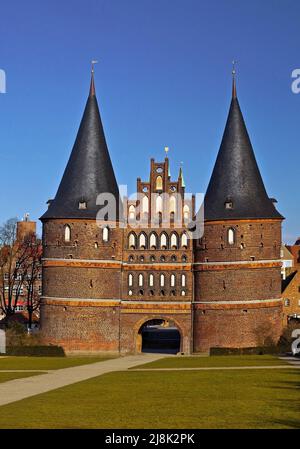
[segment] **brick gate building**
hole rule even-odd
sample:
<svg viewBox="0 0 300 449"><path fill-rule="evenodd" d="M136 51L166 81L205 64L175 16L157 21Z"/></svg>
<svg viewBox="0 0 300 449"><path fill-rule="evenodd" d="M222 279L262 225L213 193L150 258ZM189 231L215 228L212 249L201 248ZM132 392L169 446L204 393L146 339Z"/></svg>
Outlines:
<svg viewBox="0 0 300 449"><path fill-rule="evenodd" d="M150 175L147 181L137 180L137 199L133 201L121 201L100 118L92 73L90 92L72 152L54 200L50 201L48 209L41 218L43 225L43 287L41 313L41 328L46 341L61 345L67 350L87 350L121 352L140 352L142 345L142 329L145 324L154 320L177 328L180 334L180 350L185 353L205 351L214 346L237 347L257 346L270 340L277 341L280 335L282 319L280 259L282 217L274 207L274 201L268 197L257 165L236 95L235 79L229 113L220 149L204 201L204 234L202 238L191 239L190 224L195 215L195 198L185 198L185 185L181 168L178 178L171 180L168 157L162 163L151 159ZM105 206L95 198L104 193L110 193L116 202L116 213L113 220L99 213Z"/></svg>

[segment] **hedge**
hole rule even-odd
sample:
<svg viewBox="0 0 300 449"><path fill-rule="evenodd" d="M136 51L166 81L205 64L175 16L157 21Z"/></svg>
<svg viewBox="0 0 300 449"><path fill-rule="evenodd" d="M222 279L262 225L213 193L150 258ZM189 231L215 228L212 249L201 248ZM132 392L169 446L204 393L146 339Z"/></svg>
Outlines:
<svg viewBox="0 0 300 449"><path fill-rule="evenodd" d="M54 346L13 346L15 347L9 346L6 347L6 353L0 354L4 356L6 355L15 356L32 356L41 357L45 356L50 357L64 357L65 355L64 351L62 347L52 345Z"/></svg>
<svg viewBox="0 0 300 449"><path fill-rule="evenodd" d="M272 347L260 347L238 348L224 348L218 347L210 348L210 355L258 355L277 354L281 352L279 347L274 346L270 346Z"/></svg>

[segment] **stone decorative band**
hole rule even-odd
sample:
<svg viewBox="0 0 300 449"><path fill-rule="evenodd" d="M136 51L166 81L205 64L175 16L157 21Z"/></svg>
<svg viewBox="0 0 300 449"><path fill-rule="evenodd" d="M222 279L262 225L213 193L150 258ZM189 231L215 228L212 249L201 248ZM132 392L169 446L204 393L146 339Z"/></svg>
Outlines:
<svg viewBox="0 0 300 449"><path fill-rule="evenodd" d="M150 270L150 271L154 269L154 267L156 271L191 271L192 267L192 264L168 263L139 264L133 263L135 264L123 264L123 269L124 271L145 270L145 271Z"/></svg>
<svg viewBox="0 0 300 449"><path fill-rule="evenodd" d="M121 299L111 298L75 298L61 297L47 296L43 295L42 297L41 295L41 299L52 300L72 301L83 301L88 302L92 301L94 302L113 301L117 301L119 304L122 300Z"/></svg>
<svg viewBox="0 0 300 449"><path fill-rule="evenodd" d="M65 298L55 297L41 296L42 305L52 304L50 305L57 304L61 305L65 304L71 306L84 306L107 307L116 307L120 305L121 301L120 299L111 299L77 298Z"/></svg>
<svg viewBox="0 0 300 449"><path fill-rule="evenodd" d="M42 306L47 305L54 305L72 307L72 306L79 307L105 307L120 308L122 312L132 313L128 311L134 311L143 310L143 312L147 312L156 313L164 311L169 314L171 304L172 310L180 311L180 313L186 313L192 309L192 302L170 302L172 301L164 302L144 302L138 301L134 302L130 302L118 300L100 299L82 299L50 297L43 296L42 299ZM152 310L154 305L155 307L154 311Z"/></svg>
<svg viewBox="0 0 300 449"><path fill-rule="evenodd" d="M234 301L230 302L216 301L198 302L194 304L195 309L206 309L204 310L215 309L223 310L228 309L245 309L245 310L249 309L266 308L277 307L282 308L282 299L274 299L272 300L264 300L242 301Z"/></svg>
<svg viewBox="0 0 300 449"><path fill-rule="evenodd" d="M170 309L169 308L165 310L157 308L153 309L147 309L143 308L139 309L125 309L121 308L121 314L143 314L147 313L159 315L159 317L162 313L167 315L174 314L190 314L191 310Z"/></svg>
<svg viewBox="0 0 300 449"><path fill-rule="evenodd" d="M65 267L63 266L82 268L82 267L87 268L101 268L116 269L120 269L122 265L121 261L109 260L96 260L74 259L43 259L43 267Z"/></svg>
<svg viewBox="0 0 300 449"><path fill-rule="evenodd" d="M242 263L238 262L224 263L200 264L194 266L194 271L213 271L229 270L252 269L256 269L277 268L281 268L282 264L281 262L275 262L257 261L255 262L250 262Z"/></svg>
<svg viewBox="0 0 300 449"><path fill-rule="evenodd" d="M249 304L258 303L262 303L278 301L276 302L282 302L282 298L270 298L272 299L256 300L245 300L239 301L241 300L231 301L217 301L219 300L213 301L194 301L194 304L216 304L214 303L223 304L246 304L251 303Z"/></svg>
<svg viewBox="0 0 300 449"><path fill-rule="evenodd" d="M185 271L191 271L192 264L170 263L151 263L147 264L143 263L137 264L136 263L132 264L122 263L121 261L109 260L98 260L76 259L59 259L55 258L51 259L47 258L48 259L43 259L43 267L65 267L88 268L98 268L119 269L122 267L123 271L138 270L153 270L153 266L157 271L167 270L178 271L176 270Z"/></svg>
<svg viewBox="0 0 300 449"><path fill-rule="evenodd" d="M158 307L164 307L168 308L170 305L182 308L190 308L192 303L192 301L186 301L182 302L178 301L166 301L162 302L158 301L149 301L145 302L141 301L123 301L121 302L122 306L126 308L127 306L131 308L132 306L137 307L146 306L146 308L155 305Z"/></svg>

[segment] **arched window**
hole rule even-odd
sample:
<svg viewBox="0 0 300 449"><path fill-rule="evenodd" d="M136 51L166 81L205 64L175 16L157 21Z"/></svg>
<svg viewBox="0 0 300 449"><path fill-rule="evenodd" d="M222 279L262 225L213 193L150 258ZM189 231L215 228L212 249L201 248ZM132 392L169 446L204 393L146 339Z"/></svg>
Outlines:
<svg viewBox="0 0 300 449"><path fill-rule="evenodd" d="M143 233L142 232L139 236L139 248L141 249L145 249L146 247L146 235Z"/></svg>
<svg viewBox="0 0 300 449"><path fill-rule="evenodd" d="M136 245L136 235L134 233L130 233L128 239L128 245L130 249L135 249Z"/></svg>
<svg viewBox="0 0 300 449"><path fill-rule="evenodd" d="M103 229L102 233L102 237L104 242L108 242L109 240L109 229L106 225Z"/></svg>
<svg viewBox="0 0 300 449"><path fill-rule="evenodd" d="M150 238L150 248L152 249L156 249L157 245L157 237L155 233L151 233Z"/></svg>
<svg viewBox="0 0 300 449"><path fill-rule="evenodd" d="M170 245L172 249L177 249L178 245L178 238L176 233L172 233L171 236L171 242L170 240L171 245Z"/></svg>
<svg viewBox="0 0 300 449"><path fill-rule="evenodd" d="M170 283L171 287L175 287L175 283L176 279L174 274L171 274L170 281Z"/></svg>
<svg viewBox="0 0 300 449"><path fill-rule="evenodd" d="M162 212L162 198L161 196L157 196L156 201L156 213Z"/></svg>
<svg viewBox="0 0 300 449"><path fill-rule="evenodd" d="M160 245L161 249L167 249L167 235L164 233L162 233L160 239Z"/></svg>
<svg viewBox="0 0 300 449"><path fill-rule="evenodd" d="M184 205L183 210L183 214L184 220L189 220L190 210L188 205Z"/></svg>
<svg viewBox="0 0 300 449"><path fill-rule="evenodd" d="M182 274L181 279L181 286L184 287L186 286L186 275L184 274Z"/></svg>
<svg viewBox="0 0 300 449"><path fill-rule="evenodd" d="M170 214L173 213L175 214L176 212L176 199L174 195L173 194L170 198L169 205L169 212Z"/></svg>
<svg viewBox="0 0 300 449"><path fill-rule="evenodd" d="M140 287L144 286L143 285L143 280L144 282L143 275L141 274L139 274L138 281L139 288Z"/></svg>
<svg viewBox="0 0 300 449"><path fill-rule="evenodd" d="M229 228L227 234L228 243L229 245L233 245L235 242L235 232L233 228Z"/></svg>
<svg viewBox="0 0 300 449"><path fill-rule="evenodd" d="M157 176L156 181L156 190L163 190L163 181L161 176Z"/></svg>
<svg viewBox="0 0 300 449"><path fill-rule="evenodd" d="M142 212L144 213L148 213L149 211L149 201L148 196L144 195L142 201Z"/></svg>
<svg viewBox="0 0 300 449"><path fill-rule="evenodd" d="M133 286L133 275L131 274L129 274L128 279L128 285L129 287Z"/></svg>
<svg viewBox="0 0 300 449"><path fill-rule="evenodd" d="M181 246L185 248L187 248L188 244L188 240L187 235L186 233L183 233L181 237Z"/></svg>
<svg viewBox="0 0 300 449"><path fill-rule="evenodd" d="M166 275L162 274L160 276L160 286L163 287L164 287L165 283L165 276Z"/></svg>
<svg viewBox="0 0 300 449"><path fill-rule="evenodd" d="M151 274L149 276L149 287L153 287L154 285L154 276L155 275Z"/></svg>
<svg viewBox="0 0 300 449"><path fill-rule="evenodd" d="M131 205L129 207L128 213L129 211L129 220L135 220L135 206Z"/></svg>
<svg viewBox="0 0 300 449"><path fill-rule="evenodd" d="M71 238L71 229L69 225L66 225L64 229L64 238L65 242L70 242Z"/></svg>

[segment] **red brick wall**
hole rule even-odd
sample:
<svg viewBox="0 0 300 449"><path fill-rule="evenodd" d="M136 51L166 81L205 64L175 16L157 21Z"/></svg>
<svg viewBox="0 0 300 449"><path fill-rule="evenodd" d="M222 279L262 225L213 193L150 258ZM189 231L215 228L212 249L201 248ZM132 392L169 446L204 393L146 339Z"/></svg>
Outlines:
<svg viewBox="0 0 300 449"><path fill-rule="evenodd" d="M281 294L281 282L280 267L268 268L250 268L230 269L225 266L223 270L213 271L202 271L195 272L195 297L196 301L229 301L258 300L280 298Z"/></svg>
<svg viewBox="0 0 300 449"><path fill-rule="evenodd" d="M281 332L282 308L281 302L270 302L274 299L281 299L281 271L279 262L281 243L281 221L261 220L238 220L230 222L213 222L205 223L205 230L203 238L195 244L195 300L199 303L195 305L194 324L194 349L199 352L215 346L232 347L250 347L264 344L262 340L277 342ZM230 245L227 237L229 228L234 229L235 237L234 244ZM261 301L268 300L264 303L251 303L251 301ZM229 304L237 300L239 304ZM213 302L216 306L212 307Z"/></svg>
<svg viewBox="0 0 300 449"><path fill-rule="evenodd" d="M71 305L62 301L60 304L43 304L41 307L41 325L42 333L47 342L63 346L66 351L74 351L78 350L91 351L107 351L118 352L119 348L119 310L118 306L112 307L94 306L86 304L82 306L78 305Z"/></svg>
<svg viewBox="0 0 300 449"><path fill-rule="evenodd" d="M272 342L276 343L280 336L282 328L282 306L257 308L250 308L246 304L242 309L236 308L209 309L209 306L203 310L196 308L194 316L194 352L200 352L207 351L213 347L228 347L237 348L261 346L270 344Z"/></svg>

